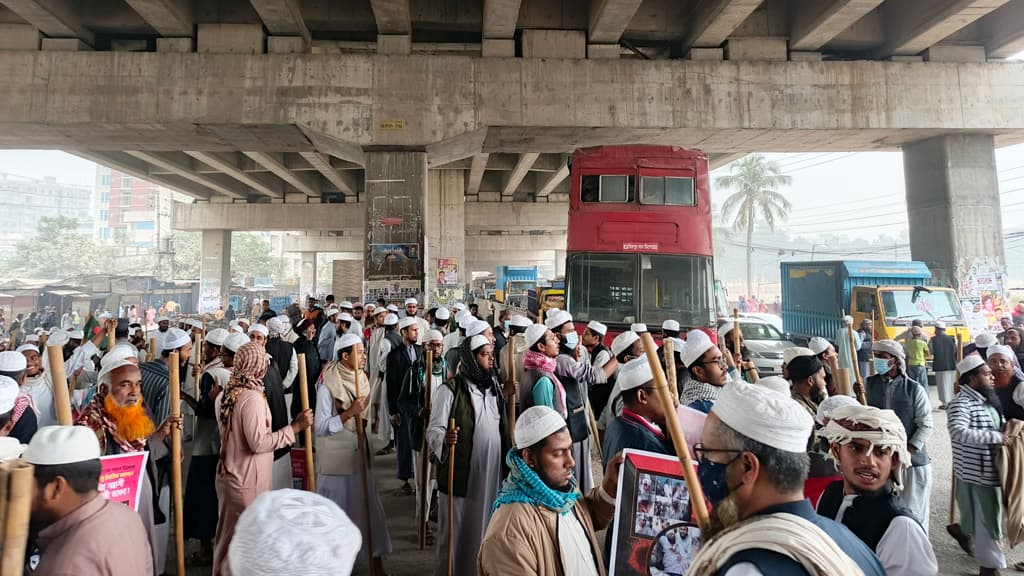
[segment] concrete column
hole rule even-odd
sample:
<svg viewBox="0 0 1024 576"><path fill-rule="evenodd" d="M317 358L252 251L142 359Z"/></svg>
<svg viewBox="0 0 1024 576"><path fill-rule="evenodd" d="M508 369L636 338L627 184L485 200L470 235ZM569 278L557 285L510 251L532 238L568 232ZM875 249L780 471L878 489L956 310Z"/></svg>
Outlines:
<svg viewBox="0 0 1024 576"><path fill-rule="evenodd" d="M304 306L305 299L308 295L316 293L317 281L317 252L302 252L300 264L300 294Z"/></svg>
<svg viewBox="0 0 1024 576"><path fill-rule="evenodd" d="M1005 271L1004 246L997 175L992 136L979 134L954 134L931 138L905 146L903 153L912 258L926 263L932 269L935 280L961 290L975 284L970 277L976 274L1002 276Z"/></svg>
<svg viewBox="0 0 1024 576"><path fill-rule="evenodd" d="M203 230L201 240L200 293L200 311L212 313L222 306L226 309L226 301L232 282L230 263L231 259L231 248L232 232L228 230Z"/></svg>
<svg viewBox="0 0 1024 576"><path fill-rule="evenodd" d="M424 219L427 195L427 153L420 151L370 151L366 152L365 184L364 193L367 211L366 232L365 279L367 283L367 297L397 300L410 296L423 297L424 256Z"/></svg>
<svg viewBox="0 0 1024 576"><path fill-rule="evenodd" d="M556 250L553 252L555 253L554 262L555 277L564 277L566 273L566 259L567 257L566 250Z"/></svg>
<svg viewBox="0 0 1024 576"><path fill-rule="evenodd" d="M434 304L449 305L463 298L461 287L470 280L470 272L466 269L465 250L465 172L461 170L431 170L428 174L428 197L425 224L427 243L425 288L429 300ZM450 284L453 268L455 273L455 285ZM449 272L442 279L440 272Z"/></svg>

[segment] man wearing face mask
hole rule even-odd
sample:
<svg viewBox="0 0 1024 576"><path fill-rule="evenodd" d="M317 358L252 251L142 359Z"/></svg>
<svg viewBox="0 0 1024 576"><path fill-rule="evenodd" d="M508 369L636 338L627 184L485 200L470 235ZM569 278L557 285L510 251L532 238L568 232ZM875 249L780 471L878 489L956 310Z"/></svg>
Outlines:
<svg viewBox="0 0 1024 576"><path fill-rule="evenodd" d="M891 340L879 340L872 345L876 374L868 378L865 384L867 404L876 408L893 410L904 425L908 439L908 449L911 455L910 467L904 471L904 488L901 496L907 506L921 522L927 532L929 524L932 471L927 449L933 427L930 403L924 386L907 377L906 360L902 346Z"/></svg>
<svg viewBox="0 0 1024 576"><path fill-rule="evenodd" d="M881 576L886 574L878 559L866 545L844 526L816 514L803 494L808 466L806 446L814 421L794 400L766 387L732 381L723 388L704 425L700 444L694 447L698 460L698 476L705 495L713 506L711 521L702 534L706 542L691 564L690 573L729 576L780 576L813 574ZM814 566L813 572L803 566Z"/></svg>

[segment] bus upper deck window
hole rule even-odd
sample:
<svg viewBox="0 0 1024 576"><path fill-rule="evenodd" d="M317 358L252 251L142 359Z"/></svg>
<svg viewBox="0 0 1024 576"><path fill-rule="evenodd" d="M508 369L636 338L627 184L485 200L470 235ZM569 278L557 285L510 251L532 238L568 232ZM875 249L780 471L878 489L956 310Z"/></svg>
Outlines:
<svg viewBox="0 0 1024 576"><path fill-rule="evenodd" d="M641 182L641 204L691 206L695 205L694 184L693 178L650 176L643 176Z"/></svg>
<svg viewBox="0 0 1024 576"><path fill-rule="evenodd" d="M584 175L581 179L581 201L586 202L615 203L625 203L634 201L634 177L623 175Z"/></svg>

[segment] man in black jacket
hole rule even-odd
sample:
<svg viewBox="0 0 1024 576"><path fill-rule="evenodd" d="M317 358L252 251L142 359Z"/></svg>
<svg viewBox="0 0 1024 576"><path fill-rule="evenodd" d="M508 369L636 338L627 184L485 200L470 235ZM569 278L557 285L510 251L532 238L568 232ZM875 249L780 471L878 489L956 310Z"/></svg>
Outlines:
<svg viewBox="0 0 1024 576"><path fill-rule="evenodd" d="M954 396L953 391L956 374L956 343L953 337L946 333L946 324L939 320L935 325L935 334L928 344L930 353L933 357L933 365L940 402L939 409L944 410L948 402L952 401Z"/></svg>
<svg viewBox="0 0 1024 576"><path fill-rule="evenodd" d="M399 321L399 328L402 340L401 345L393 347L388 355L385 375L390 419L393 427L398 457L398 477L403 483L401 490L404 495L414 495L414 490L409 481L413 476L411 422L401 416L400 406L398 401L402 386L409 371L414 369L422 353L422 349L417 343L419 336L419 327L415 316L406 316Z"/></svg>

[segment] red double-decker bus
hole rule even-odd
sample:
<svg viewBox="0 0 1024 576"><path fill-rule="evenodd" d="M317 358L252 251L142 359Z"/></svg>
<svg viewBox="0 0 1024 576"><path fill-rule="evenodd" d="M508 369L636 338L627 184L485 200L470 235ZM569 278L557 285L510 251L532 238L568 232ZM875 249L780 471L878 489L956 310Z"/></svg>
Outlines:
<svg viewBox="0 0 1024 576"><path fill-rule="evenodd" d="M675 319L685 328L713 326L715 321L712 229L707 156L703 152L668 146L634 145L578 149L572 156L570 206L567 245L567 306L578 325L594 320L607 324L610 332L621 332L634 323L645 323L659 329L664 320Z"/></svg>

